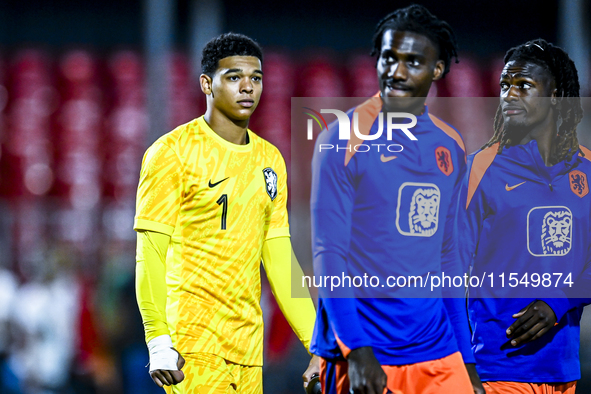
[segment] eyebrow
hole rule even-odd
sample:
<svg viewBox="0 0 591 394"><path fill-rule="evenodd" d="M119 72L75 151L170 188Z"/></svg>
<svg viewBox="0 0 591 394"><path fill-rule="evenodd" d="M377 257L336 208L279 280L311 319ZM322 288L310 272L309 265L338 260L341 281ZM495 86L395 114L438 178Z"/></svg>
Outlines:
<svg viewBox="0 0 591 394"><path fill-rule="evenodd" d="M422 52L418 51L411 51L407 52L397 52L397 55L409 57L424 58L426 57ZM391 47L383 49L382 48L381 54L389 52L391 53L395 53L393 49Z"/></svg>
<svg viewBox="0 0 591 394"><path fill-rule="evenodd" d="M223 74L225 75L231 73L242 73L243 71L243 69L237 68L232 68L234 69L229 69L224 72ZM263 75L263 74L262 70L257 69L253 71L253 73L257 73Z"/></svg>
<svg viewBox="0 0 591 394"><path fill-rule="evenodd" d="M521 78L532 79L533 81L533 77L531 74L525 73L517 73L512 75L515 78ZM501 79L506 78L508 79L512 77L509 75L510 74L505 72L501 74Z"/></svg>

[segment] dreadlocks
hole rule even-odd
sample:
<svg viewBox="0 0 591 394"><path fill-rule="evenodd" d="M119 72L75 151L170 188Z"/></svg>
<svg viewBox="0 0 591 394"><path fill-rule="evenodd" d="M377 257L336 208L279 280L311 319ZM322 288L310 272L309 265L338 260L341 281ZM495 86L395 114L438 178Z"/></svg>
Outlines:
<svg viewBox="0 0 591 394"><path fill-rule="evenodd" d="M574 63L565 51L542 39L537 39L512 48L505 54L504 60L505 64L513 60L522 60L534 63L548 70L554 78L559 99L558 114L561 120L561 124L555 137L553 149L551 156L551 162L555 164L563 160L570 160L579 149L579 145L576 132L576 128L583 115L579 94L580 89L577 70ZM498 154L502 152L504 146L507 146L509 138L505 130L501 106L499 106L494 119L494 136L481 149L487 148L499 142Z"/></svg>
<svg viewBox="0 0 591 394"><path fill-rule="evenodd" d="M445 63L445 67L443 76L449 72L451 58L456 57L456 64L458 61L456 38L450 26L447 22L440 20L432 14L424 7L420 5L413 4L405 8L399 9L391 13L384 18L377 24L373 37L373 48L370 55L379 57L384 32L388 30L408 31L423 35L430 39L437 46L439 53L439 59Z"/></svg>

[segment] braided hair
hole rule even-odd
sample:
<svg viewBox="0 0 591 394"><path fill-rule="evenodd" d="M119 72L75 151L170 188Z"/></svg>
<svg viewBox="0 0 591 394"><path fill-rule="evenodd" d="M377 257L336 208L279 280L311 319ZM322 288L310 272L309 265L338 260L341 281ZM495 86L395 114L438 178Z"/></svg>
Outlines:
<svg viewBox="0 0 591 394"><path fill-rule="evenodd" d="M404 8L399 9L384 17L377 25L373 37L373 48L370 55L379 57L381 50L383 33L388 30L408 31L423 35L430 39L438 49L439 57L445 64L443 76L449 72L451 60L454 56L458 64L457 43L455 35L448 23L439 19L421 5L414 4Z"/></svg>
<svg viewBox="0 0 591 394"><path fill-rule="evenodd" d="M554 140L553 148L551 154L551 162L555 164L564 160L570 160L579 149L579 145L576 132L576 127L582 118L583 114L579 93L580 89L577 70L574 63L564 50L542 39L536 39L510 49L505 55L504 60L505 64L513 60L522 60L536 64L548 70L555 80L557 95L559 99L558 112L561 122ZM499 142L498 153L501 153L504 147L510 143L504 124L501 107L499 104L494 120L494 136L481 148L483 149L491 146Z"/></svg>

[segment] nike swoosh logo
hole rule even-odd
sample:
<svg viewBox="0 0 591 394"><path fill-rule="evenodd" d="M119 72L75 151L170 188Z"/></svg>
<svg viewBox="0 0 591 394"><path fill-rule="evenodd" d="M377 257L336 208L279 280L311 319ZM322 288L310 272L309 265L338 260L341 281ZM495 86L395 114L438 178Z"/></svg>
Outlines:
<svg viewBox="0 0 591 394"><path fill-rule="evenodd" d="M527 182L525 180L524 182L517 184L513 186L509 186L508 183L507 183L505 187L506 191L510 191L524 184L525 183Z"/></svg>
<svg viewBox="0 0 591 394"><path fill-rule="evenodd" d="M385 163L386 162L388 162L397 158L395 155L386 157L383 153L380 158L381 161Z"/></svg>
<svg viewBox="0 0 591 394"><path fill-rule="evenodd" d="M230 178L228 177L222 180L212 184L211 181L212 180L209 180L208 185L211 189L212 188L218 185L228 179Z"/></svg>

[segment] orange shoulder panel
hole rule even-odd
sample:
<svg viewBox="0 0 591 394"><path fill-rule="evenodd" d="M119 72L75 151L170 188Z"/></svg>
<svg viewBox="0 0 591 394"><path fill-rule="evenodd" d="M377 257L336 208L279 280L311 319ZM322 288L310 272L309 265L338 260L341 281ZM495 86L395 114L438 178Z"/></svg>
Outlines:
<svg viewBox="0 0 591 394"><path fill-rule="evenodd" d="M579 145L579 147L582 153L585 155L584 158L590 161L591 161L591 150L581 145Z"/></svg>
<svg viewBox="0 0 591 394"><path fill-rule="evenodd" d="M464 143L459 133L449 125L432 114L429 114L430 119L432 120L435 125L443 131L449 136L457 142L464 152L466 151Z"/></svg>
<svg viewBox="0 0 591 394"><path fill-rule="evenodd" d="M377 98L374 96L358 106L353 113L358 113L358 118L359 132L364 135L368 135L375 120L378 116L382 108L382 102L378 94ZM353 131L354 123L354 114L351 119L351 136L349 140L345 157L345 165L346 167L355 153L353 147L363 142L364 141L357 137Z"/></svg>
<svg viewBox="0 0 591 394"><path fill-rule="evenodd" d="M475 194L476 190L486 171L493 162L498 150L499 143L497 143L476 154L470 171L466 207L467 209L474 194Z"/></svg>

